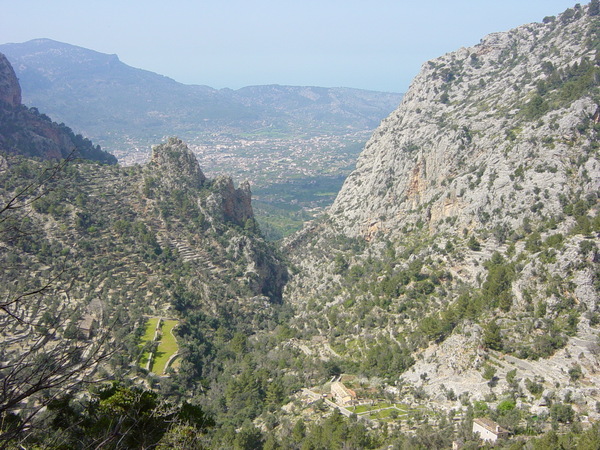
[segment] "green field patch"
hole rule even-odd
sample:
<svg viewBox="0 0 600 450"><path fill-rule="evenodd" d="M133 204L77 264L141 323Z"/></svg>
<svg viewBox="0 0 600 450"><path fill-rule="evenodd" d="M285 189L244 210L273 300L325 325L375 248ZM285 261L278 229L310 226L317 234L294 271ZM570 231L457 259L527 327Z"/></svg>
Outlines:
<svg viewBox="0 0 600 450"><path fill-rule="evenodd" d="M139 346L142 350L146 345L146 344L153 341L154 339L156 327L159 319L157 318L151 318L146 321L143 337L141 337ZM139 367L145 368L147 364L150 357L150 352L146 349L141 355L139 361Z"/></svg>
<svg viewBox="0 0 600 450"><path fill-rule="evenodd" d="M352 407L346 408L355 414L359 414L377 410L385 408L389 408L393 406L391 403L387 402L381 402L372 405L370 404L360 405L353 407Z"/></svg>
<svg viewBox="0 0 600 450"><path fill-rule="evenodd" d="M146 321L143 335L140 340L140 348L148 347L147 343L156 342L156 349L152 356L150 351L146 350L142 353L139 362L140 367L146 368L150 359L151 361L149 370L159 375L165 374L168 361L178 352L179 347L173 333L173 328L179 323L175 320L161 320L159 327L160 329L158 334L155 333L159 318L151 318Z"/></svg>
<svg viewBox="0 0 600 450"><path fill-rule="evenodd" d="M179 323L175 320L164 320L162 324L161 335L158 347L155 353L155 357L153 361L152 370L155 373L161 375L165 373L166 366L169 359L180 349L172 332L173 328Z"/></svg>
<svg viewBox="0 0 600 450"><path fill-rule="evenodd" d="M142 337L142 345L146 343L147 342L154 340L155 332L159 318L150 318L146 323L144 335Z"/></svg>
<svg viewBox="0 0 600 450"><path fill-rule="evenodd" d="M350 407L346 408L350 411L356 413L354 414L358 414L370 411L370 406L366 405L358 405L360 406Z"/></svg>
<svg viewBox="0 0 600 450"><path fill-rule="evenodd" d="M394 410L398 416L400 412L394 408L389 408L387 409L381 410L374 413L369 417L373 418L382 419L388 419L395 414L393 412Z"/></svg>

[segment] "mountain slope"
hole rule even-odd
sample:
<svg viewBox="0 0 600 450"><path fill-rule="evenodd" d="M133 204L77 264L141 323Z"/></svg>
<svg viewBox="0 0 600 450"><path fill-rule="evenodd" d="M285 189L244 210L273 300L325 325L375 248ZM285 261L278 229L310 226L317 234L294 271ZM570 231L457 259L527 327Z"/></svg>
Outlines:
<svg viewBox="0 0 600 450"><path fill-rule="evenodd" d="M332 208L331 212L353 236L384 228L391 235L404 224L423 220L427 227L457 230L481 227L494 217L493 225L514 228L525 218L537 220L543 215L556 216L561 210L559 196L571 198L581 189L585 195L598 187L598 162L593 158L595 134L590 131L597 122L597 83L596 54L598 42L596 24L583 15L578 19L563 17L557 21L523 26L511 31L489 35L477 46L452 53L426 63L400 106L373 135ZM544 191L542 205L534 211L530 208L541 199L537 189ZM443 226L446 220L453 220L453 227ZM584 155L587 161L577 161L578 155Z"/></svg>
<svg viewBox="0 0 600 450"><path fill-rule="evenodd" d="M69 157L81 157L110 164L116 164L116 158L80 135L75 135L72 130L64 125L53 122L44 114L40 114L36 108L28 108L21 104L21 89L18 80L12 67L4 55L0 53L0 152L18 154L45 159L57 159Z"/></svg>
<svg viewBox="0 0 600 450"><path fill-rule="evenodd" d="M109 149L122 149L125 142L130 141L135 146L146 146L165 135L179 135L196 144L203 143L201 137L216 132L245 133L268 127L271 131L290 135L357 130L371 129L399 103L400 95L348 89L280 86L260 86L244 88L236 91L229 89L216 90L205 86L191 86L180 84L169 78L125 65L117 57L46 39L37 39L26 43L0 45L0 51L5 53L13 65L22 84L26 102L47 111L55 120L64 121Z"/></svg>
<svg viewBox="0 0 600 450"><path fill-rule="evenodd" d="M448 54L424 64L400 105L373 134L327 215L287 241L285 246L298 272L286 289L286 297L299 311L294 326L299 346L336 362L345 372L386 379L388 394L418 406L428 399L435 408L459 410L477 401L514 432L518 426L496 408L502 399L519 399L519 418L549 412L550 401L539 407L540 394L557 402L572 401L577 413L597 417L597 392L587 386L597 385L599 363L597 346L600 280L598 268L600 169L598 137L600 78L598 58L600 22L595 8L577 6L554 18L485 37L479 45Z"/></svg>
<svg viewBox="0 0 600 450"><path fill-rule="evenodd" d="M157 381L141 361L150 346L139 344L149 318L167 318L178 325L173 334L178 344L178 366L161 383L168 388L176 382L189 399L199 384L217 382L227 358L216 358L217 346L224 347L234 334L246 337L267 327L279 311L287 270L272 247L263 240L254 221L248 187L235 188L230 178L207 179L187 146L175 137L155 147L149 164L127 168L81 161L57 165L10 155L0 160L0 204L12 204L0 211L1 310L2 374L3 382L0 409L4 415L20 409L24 420L35 411L34 398L44 404L57 396L80 390L84 376L128 384L130 379ZM69 377L55 378L55 371L87 357L96 346L105 349L103 360ZM50 396L44 383L45 374L52 377L56 390ZM61 363L50 367L45 358ZM40 431L44 442L51 436Z"/></svg>

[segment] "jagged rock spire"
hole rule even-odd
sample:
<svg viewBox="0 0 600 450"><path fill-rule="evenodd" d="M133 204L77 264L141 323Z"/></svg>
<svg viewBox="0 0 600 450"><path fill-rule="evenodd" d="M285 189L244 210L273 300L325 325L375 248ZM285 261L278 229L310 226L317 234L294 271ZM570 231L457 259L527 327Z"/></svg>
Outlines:
<svg viewBox="0 0 600 450"><path fill-rule="evenodd" d="M160 172L161 182L165 187L175 187L179 188L186 187L201 188L207 179L201 170L198 161L193 153L181 139L174 137L170 137L167 142L153 147L152 149L151 164Z"/></svg>

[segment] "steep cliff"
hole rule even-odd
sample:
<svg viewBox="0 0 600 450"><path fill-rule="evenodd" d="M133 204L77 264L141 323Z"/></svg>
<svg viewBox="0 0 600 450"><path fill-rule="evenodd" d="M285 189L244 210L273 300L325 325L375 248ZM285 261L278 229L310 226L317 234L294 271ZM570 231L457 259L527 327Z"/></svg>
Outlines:
<svg viewBox="0 0 600 450"><path fill-rule="evenodd" d="M600 165L598 154L600 75L598 60L600 22L595 8L576 6L557 17L485 37L478 46L458 50L424 64L398 109L375 131L327 215L287 241L285 247L298 272L287 287L286 299L298 309L294 326L301 341L293 345L337 362L346 372L383 377L391 385L403 385L403 390L390 387L388 392L418 404L428 397L440 408L461 409L458 399L491 402L508 394L519 397L523 411L549 412L545 406L537 409L535 381L549 399L577 398L577 412L596 416L597 392L586 387L600 383L597 345L600 281L598 268L600 219L598 212Z"/></svg>
<svg viewBox="0 0 600 450"><path fill-rule="evenodd" d="M7 58L2 54L0 54L0 101L4 102L10 106L15 107L21 105L21 89L18 80L14 71Z"/></svg>
<svg viewBox="0 0 600 450"><path fill-rule="evenodd" d="M398 235L404 227L421 220L432 230L458 230L500 226L515 229L523 219L539 220L541 216L554 216L562 212L561 197L571 198L578 192L583 196L598 189L600 170L595 153L597 113L598 72L596 54L599 36L597 19L580 9L545 23L529 24L507 32L489 35L474 47L461 49L424 64L398 109L388 117L374 133L360 157L355 171L350 175L331 209L331 214L349 235L368 236L379 230L385 235Z"/></svg>
<svg viewBox="0 0 600 450"><path fill-rule="evenodd" d="M0 151L7 153L16 154L44 159L52 159L65 158L69 156L80 157L114 165L117 161L113 155L101 150L99 146L94 146L91 141L73 133L71 129L64 125L55 123L45 114L40 114L36 108L28 108L21 104L21 90L18 80L12 67L4 55L0 53Z"/></svg>

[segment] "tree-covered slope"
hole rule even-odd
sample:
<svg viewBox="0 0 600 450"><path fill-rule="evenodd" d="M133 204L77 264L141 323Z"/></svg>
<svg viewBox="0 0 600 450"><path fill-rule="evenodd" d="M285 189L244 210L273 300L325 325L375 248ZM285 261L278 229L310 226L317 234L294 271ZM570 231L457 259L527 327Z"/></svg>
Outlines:
<svg viewBox="0 0 600 450"><path fill-rule="evenodd" d="M179 344L179 367L163 385L180 387L181 393L170 397L181 403L183 392L189 400L202 383L217 381L225 360L215 361L217 342L228 343L236 332L245 337L268 327L277 315L287 271L274 250L260 235L253 217L248 187L235 188L229 178L206 179L194 156L180 140L174 138L154 148L152 160L146 165L125 168L88 162L38 162L15 156L2 157L1 171L0 258L2 262L2 363L0 370L4 379L16 379L10 391L2 389L0 406L2 414L31 406L44 397L14 394L27 386L26 365L34 368L40 384L54 363L39 359L43 354L52 359L63 346L71 342L68 359L56 361L57 369L75 364L73 358L102 350L103 359L71 374L73 383L56 385L55 394L67 393L85 379L108 379L122 382L136 378L150 386L156 381L137 363L143 350L138 343L148 317L170 318L179 322L174 332ZM17 374L11 372L13 365L24 365ZM51 392L43 388L39 393L48 396Z"/></svg>

